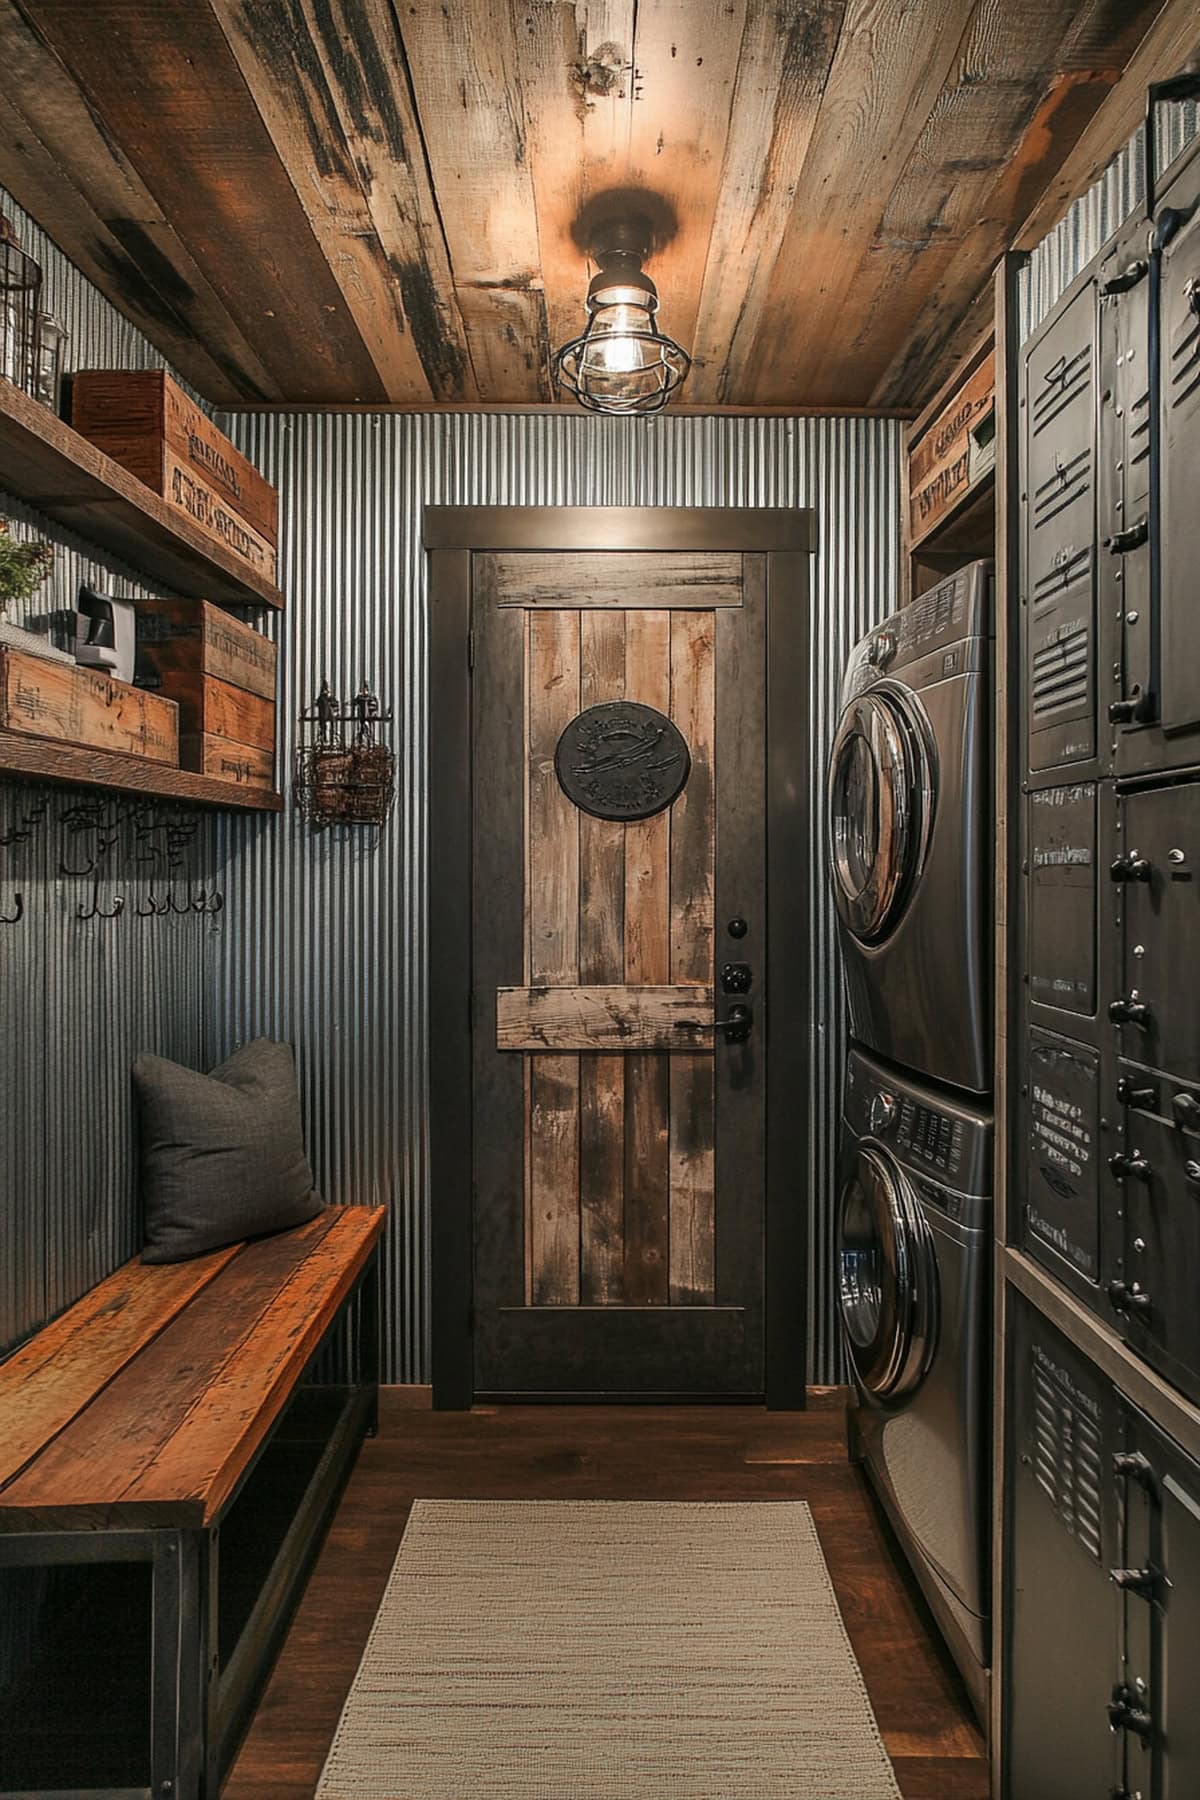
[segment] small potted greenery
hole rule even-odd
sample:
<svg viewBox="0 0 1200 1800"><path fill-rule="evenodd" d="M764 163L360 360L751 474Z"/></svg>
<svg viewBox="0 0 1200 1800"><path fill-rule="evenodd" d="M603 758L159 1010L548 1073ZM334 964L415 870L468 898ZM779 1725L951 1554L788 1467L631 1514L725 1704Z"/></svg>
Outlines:
<svg viewBox="0 0 1200 1800"><path fill-rule="evenodd" d="M44 542L24 543L12 537L7 519L0 519L0 614L4 613L12 601L28 601L48 576L53 565L54 551L50 544Z"/></svg>

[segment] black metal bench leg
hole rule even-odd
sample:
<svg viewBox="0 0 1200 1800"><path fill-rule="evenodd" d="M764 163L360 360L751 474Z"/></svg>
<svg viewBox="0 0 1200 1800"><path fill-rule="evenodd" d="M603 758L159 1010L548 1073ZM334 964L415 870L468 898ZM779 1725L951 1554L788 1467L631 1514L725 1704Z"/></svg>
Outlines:
<svg viewBox="0 0 1200 1800"><path fill-rule="evenodd" d="M208 1609L201 1581L201 1538L196 1532L164 1531L153 1533L153 1620L151 1720L151 1793L155 1800L202 1800L203 1726Z"/></svg>
<svg viewBox="0 0 1200 1800"><path fill-rule="evenodd" d="M360 1378L362 1385L371 1390L371 1402L365 1425L365 1436L375 1437L378 1431L381 1346L381 1288L382 1278L380 1249L377 1245L373 1252L370 1267L367 1272L361 1290L360 1331Z"/></svg>

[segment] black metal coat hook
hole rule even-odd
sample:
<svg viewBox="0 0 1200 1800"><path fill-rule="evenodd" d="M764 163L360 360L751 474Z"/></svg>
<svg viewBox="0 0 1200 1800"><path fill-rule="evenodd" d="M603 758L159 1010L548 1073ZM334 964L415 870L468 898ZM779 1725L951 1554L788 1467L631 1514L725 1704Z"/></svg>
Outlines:
<svg viewBox="0 0 1200 1800"><path fill-rule="evenodd" d="M0 912L0 923L7 924L16 924L22 919L24 911L23 895L19 892L15 892L14 896L15 904L15 911L11 914Z"/></svg>
<svg viewBox="0 0 1200 1800"><path fill-rule="evenodd" d="M99 875L95 872L92 877L92 893L90 906L82 902L77 909L77 916L82 920L89 920L97 917L108 919L118 917L123 910L125 902L123 896L116 896L111 909L107 910L99 906Z"/></svg>

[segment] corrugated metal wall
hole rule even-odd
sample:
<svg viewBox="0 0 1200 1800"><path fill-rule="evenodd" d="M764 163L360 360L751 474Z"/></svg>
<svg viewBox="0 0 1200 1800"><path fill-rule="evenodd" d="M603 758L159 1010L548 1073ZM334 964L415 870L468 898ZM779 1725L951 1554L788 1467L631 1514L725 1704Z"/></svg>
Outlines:
<svg viewBox="0 0 1200 1800"><path fill-rule="evenodd" d="M12 914L18 892L25 908L21 920L0 929L0 1352L85 1291L137 1248L137 1209L129 1078L130 1061L143 1048L194 1063L202 1056L202 961L212 951L214 921L199 916L139 917L153 865L143 860L151 844L125 808L105 807L102 834L69 827L80 793L0 782L0 917ZM0 191L0 201L26 249L43 264L46 304L71 331L67 366L160 367L163 359ZM53 575L28 606L10 608L10 619L68 642L70 612L81 579L120 595L152 593L133 572L1 493L0 512L18 538L46 538L57 547ZM203 878L212 856L211 818L192 813L198 833L179 853L173 887L179 904L189 877ZM80 919L77 909L91 905L92 881L62 870L81 867L109 835L116 838L101 859L100 906L124 894L125 906L116 919ZM224 913L215 923L217 931L235 928Z"/></svg>
<svg viewBox="0 0 1200 1800"><path fill-rule="evenodd" d="M457 415L244 415L220 421L282 491L282 582L289 600L282 631L281 749L290 758L295 714L325 676L343 693L365 677L394 710L400 791L394 819L384 832L311 835L290 808L280 820L225 818L219 826L219 863L239 928L226 930L207 1014L211 1059L261 1031L296 1043L311 1152L319 1181L329 1198L391 1205L392 1233L387 1252L386 1378L419 1382L429 1377L429 1191L426 1148L428 1016L438 982L426 965L427 765L427 606L421 519L425 504L809 506L816 512L812 705L813 832L807 878L817 896L818 929L810 947L813 990L813 1085L796 1103L810 1108L812 1166L796 1170L797 1204L812 1194L812 1378L834 1380L841 1366L832 1299L831 1224L843 1035L840 981L823 867L824 767L841 667L850 644L896 602L901 428L894 422L819 419L685 418L604 421L579 412L557 416Z"/></svg>
<svg viewBox="0 0 1200 1800"><path fill-rule="evenodd" d="M1028 267L1021 272L1018 292L1022 341L1030 336L1083 268L1144 201L1146 176L1144 135L1139 131L1093 186L1075 202L1058 226L1033 250ZM1156 111L1156 167L1160 175L1200 132L1200 110L1193 101L1163 105Z"/></svg>

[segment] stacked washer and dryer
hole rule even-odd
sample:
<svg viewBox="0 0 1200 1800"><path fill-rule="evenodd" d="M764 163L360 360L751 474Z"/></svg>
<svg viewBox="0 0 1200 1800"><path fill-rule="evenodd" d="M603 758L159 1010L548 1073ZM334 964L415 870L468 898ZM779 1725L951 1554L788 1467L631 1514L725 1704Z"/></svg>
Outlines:
<svg viewBox="0 0 1200 1800"><path fill-rule="evenodd" d="M951 576L878 626L855 647L846 670L829 770L829 857L841 938L852 1043L847 1061L839 1184L838 1288L845 1341L860 1400L854 1423L864 1464L982 1717L986 1708L989 1631L992 956L993 822L991 740L992 564L979 561Z"/></svg>

